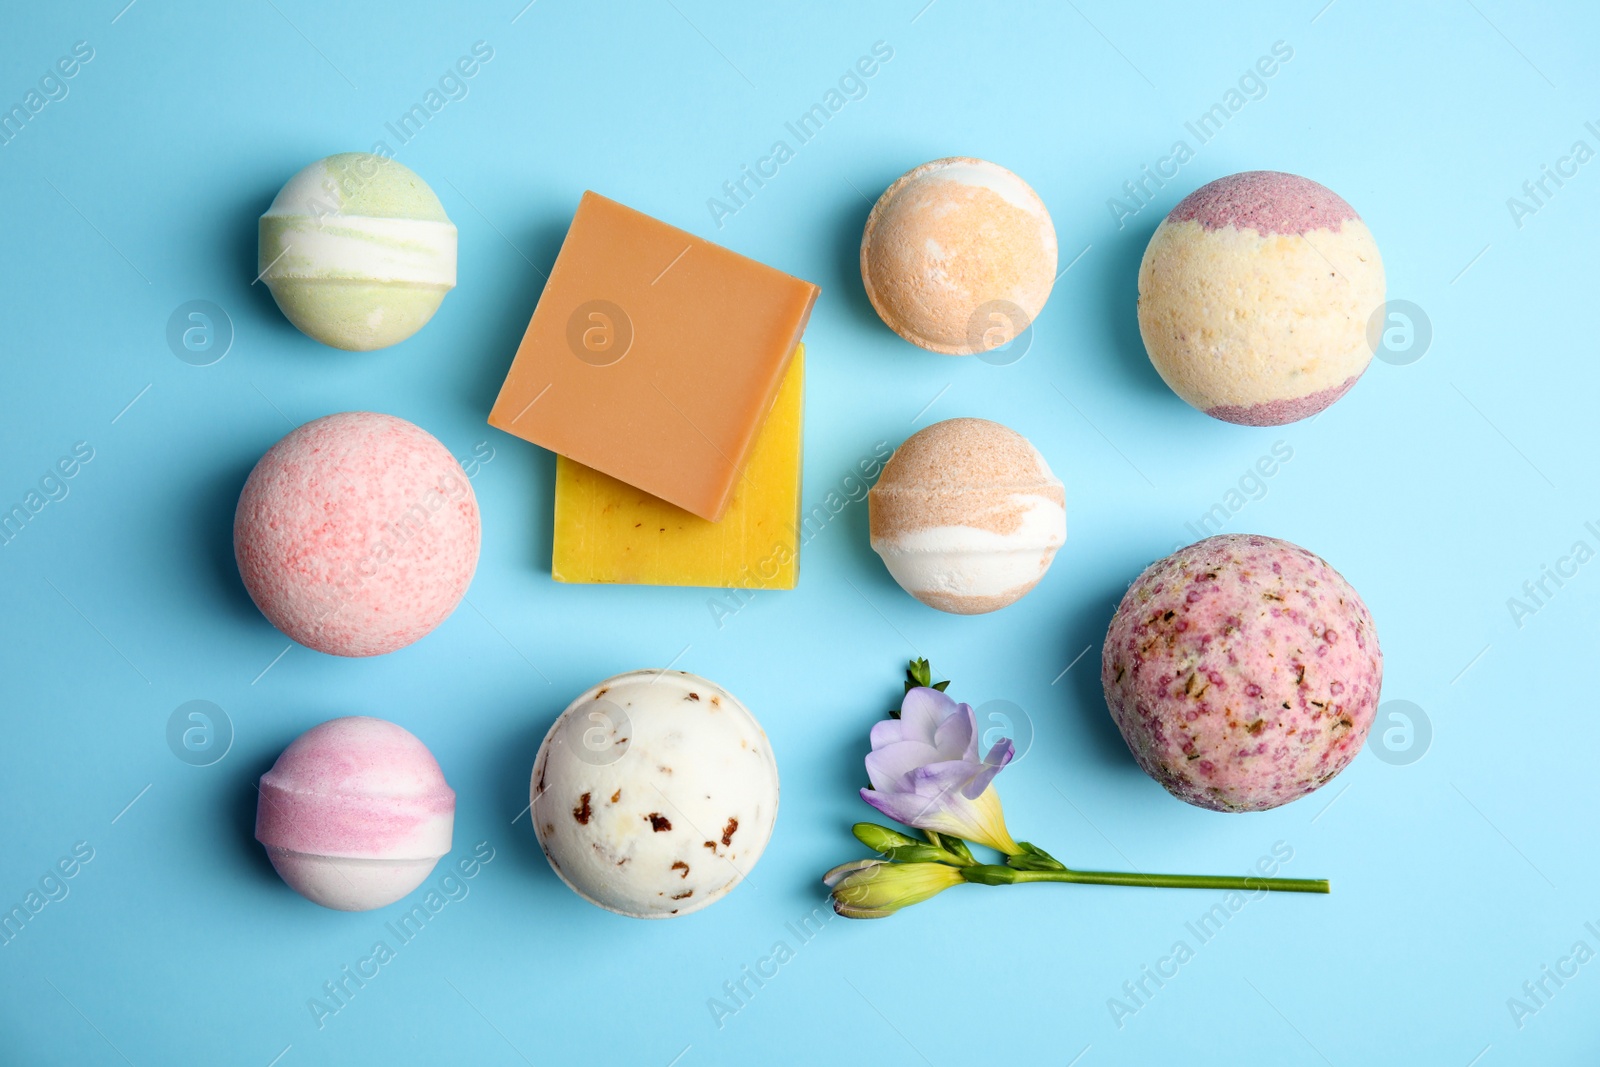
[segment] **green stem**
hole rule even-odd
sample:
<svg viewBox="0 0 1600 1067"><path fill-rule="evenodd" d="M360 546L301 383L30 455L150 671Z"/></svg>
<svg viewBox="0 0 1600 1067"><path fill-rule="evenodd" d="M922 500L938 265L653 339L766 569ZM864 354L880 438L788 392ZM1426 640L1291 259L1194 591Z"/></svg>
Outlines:
<svg viewBox="0 0 1600 1067"><path fill-rule="evenodd" d="M1047 882L1165 888L1178 888L1329 893L1330 885L1327 879L1272 878L1245 876L1220 876L1153 874L1070 870L1021 870L995 865L981 865L961 869L968 881L991 885L1013 884L1023 882Z"/></svg>

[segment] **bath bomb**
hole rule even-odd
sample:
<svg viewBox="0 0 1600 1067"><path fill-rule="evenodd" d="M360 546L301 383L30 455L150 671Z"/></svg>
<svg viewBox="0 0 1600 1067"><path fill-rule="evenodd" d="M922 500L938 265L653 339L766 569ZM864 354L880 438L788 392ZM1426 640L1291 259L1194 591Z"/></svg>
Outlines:
<svg viewBox="0 0 1600 1067"><path fill-rule="evenodd" d="M772 833L779 800L778 772L770 744L756 719L731 693L704 678L678 671L640 670L606 679L575 699L552 725L536 757L529 789L535 833L553 869L572 890L596 906L630 917L657 919L689 914L719 900L747 876L760 857Z"/></svg>
<svg viewBox="0 0 1600 1067"><path fill-rule="evenodd" d="M261 458L247 479L235 513L234 549L243 583L261 612L284 634L305 646L337 656L369 656L387 653L421 639L453 612L471 582L479 554L480 518L475 495L462 468L438 440L408 421L384 414L350 412L318 418L288 433Z"/></svg>
<svg viewBox="0 0 1600 1067"><path fill-rule="evenodd" d="M1216 180L1185 197L1154 230L1138 274L1138 322L1146 350L1159 375L1187 403L1220 420L1254 426L1286 424L1319 413L1346 393L1369 364L1374 349L1366 334L1369 320L1385 299L1385 275L1373 234L1347 202L1314 181L1287 173L1253 170Z"/></svg>
<svg viewBox="0 0 1600 1067"><path fill-rule="evenodd" d="M976 158L956 157L927 162L900 177L879 197L866 222L861 249L861 270L867 296L883 321L901 337L928 350L951 355L973 355L1001 347L1026 330L1044 307L1054 283L1057 260L1057 238L1046 206L1028 184L1004 167Z"/></svg>
<svg viewBox="0 0 1600 1067"><path fill-rule="evenodd" d="M290 887L316 904L343 911L366 911L396 902L421 884L451 847L455 798L431 752L413 735L398 725L372 717L345 717L327 721L303 733L287 747L260 781L255 837L264 845L276 870Z"/></svg>
<svg viewBox="0 0 1600 1067"><path fill-rule="evenodd" d="M1041 580L1066 536L1064 488L1043 457L1024 436L998 423L976 418L957 418L933 424L913 435L894 452L868 497L871 544L901 587L927 605L954 614L980 614L1004 608L1022 597Z"/></svg>
<svg viewBox="0 0 1600 1067"><path fill-rule="evenodd" d="M1291 543L1259 535L1228 534L1201 540L1149 566L1129 588L1112 620L1102 653L1102 681L1109 710L1140 767L1180 800L1205 808L1230 812L1267 810L1313 792L1340 772L1359 752L1373 721L1382 681L1382 658L1372 617L1354 589L1321 558Z"/></svg>
<svg viewBox="0 0 1600 1067"><path fill-rule="evenodd" d="M429 321L456 282L457 232L431 188L412 171L392 159L365 153L343 153L313 163L289 179L260 220L258 271L286 317L307 336L338 349L364 351L387 347L407 339Z"/></svg>

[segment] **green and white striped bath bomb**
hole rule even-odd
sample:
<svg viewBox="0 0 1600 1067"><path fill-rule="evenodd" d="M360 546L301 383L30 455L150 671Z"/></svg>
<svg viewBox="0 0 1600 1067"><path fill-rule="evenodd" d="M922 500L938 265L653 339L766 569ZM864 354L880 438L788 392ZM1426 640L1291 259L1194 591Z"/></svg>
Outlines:
<svg viewBox="0 0 1600 1067"><path fill-rule="evenodd" d="M403 342L428 322L456 281L457 232L431 188L410 169L386 157L365 153L343 153L315 162L291 177L260 220L259 271L281 310L295 326L310 337L339 349L364 352Z"/></svg>

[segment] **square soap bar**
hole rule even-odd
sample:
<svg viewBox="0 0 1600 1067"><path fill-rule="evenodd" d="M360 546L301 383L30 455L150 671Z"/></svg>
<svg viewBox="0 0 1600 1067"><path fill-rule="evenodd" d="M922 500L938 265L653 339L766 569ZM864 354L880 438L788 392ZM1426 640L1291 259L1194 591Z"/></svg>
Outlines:
<svg viewBox="0 0 1600 1067"><path fill-rule="evenodd" d="M762 427L723 519L713 523L565 457L557 459L552 574L558 582L606 583L792 589L798 580L804 374L804 345L797 348L771 412Z"/></svg>
<svg viewBox="0 0 1600 1067"><path fill-rule="evenodd" d="M709 520L721 519L760 426L771 407L819 291L817 287L679 230L592 192L585 192L489 419L493 425Z"/></svg>

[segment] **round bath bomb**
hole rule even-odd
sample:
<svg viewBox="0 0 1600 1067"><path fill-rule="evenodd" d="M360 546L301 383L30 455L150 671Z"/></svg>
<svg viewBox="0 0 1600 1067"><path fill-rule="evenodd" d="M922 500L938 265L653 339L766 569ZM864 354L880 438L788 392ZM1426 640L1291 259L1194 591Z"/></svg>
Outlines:
<svg viewBox="0 0 1600 1067"><path fill-rule="evenodd" d="M949 613L970 615L995 611L1017 601L1040 581L1066 537L1064 486L1028 439L1001 424L977 418L957 418L933 424L913 435L894 452L868 497L871 544L900 586L923 603Z"/></svg>
<svg viewBox="0 0 1600 1067"><path fill-rule="evenodd" d="M313 163L289 179L260 220L258 270L286 317L305 334L335 348L362 351L384 348L407 339L429 321L456 280L457 232L431 188L412 171L392 159L365 153L343 153Z"/></svg>
<svg viewBox="0 0 1600 1067"><path fill-rule="evenodd" d="M608 678L574 700L550 728L536 757L530 787L534 831L553 869L572 890L593 904L628 917L658 919L687 914L712 904L733 889L755 867L771 835L779 802L778 770L768 740L756 719L730 692L703 678L677 671L641 670Z"/></svg>
<svg viewBox="0 0 1600 1067"><path fill-rule="evenodd" d="M1185 197L1158 226L1144 254L1138 277L1138 320L1143 341L1154 366L1166 383L1189 404L1222 421L1259 426L1295 422L1325 409L1350 389L1369 364L1373 350L1366 333L1369 319L1386 298L1382 260L1372 234L1349 204L1317 182L1287 173L1254 170L1216 180Z"/></svg>
<svg viewBox="0 0 1600 1067"><path fill-rule="evenodd" d="M1256 535L1230 534L1205 539L1149 566L1131 586L1114 615L1102 652L1102 682L1111 714L1141 768L1179 799L1213 811L1265 811L1312 792L1338 774L1358 753L1372 724L1381 689L1382 658L1371 614L1353 588L1321 558L1289 542Z"/></svg>
<svg viewBox="0 0 1600 1067"><path fill-rule="evenodd" d="M455 798L432 754L416 737L398 725L372 717L344 717L322 723L296 738L260 780L255 838L264 845L275 868L287 884L312 902L341 911L366 911L391 904L415 890L451 848Z"/></svg>
<svg viewBox="0 0 1600 1067"><path fill-rule="evenodd" d="M925 163L902 176L883 193L868 216L861 248L861 270L867 296L883 321L901 337L924 348L948 355L974 355L1002 346L1026 330L1046 304L1055 279L1058 241L1046 206L1026 182L1002 166L975 158L953 157Z"/></svg>
<svg viewBox="0 0 1600 1067"><path fill-rule="evenodd" d="M479 555L480 521L476 497L461 467L439 441L408 421L382 414L351 412L318 418L288 433L261 458L246 481L234 518L234 545L241 578L258 608L283 634L312 649L344 657L386 654L422 638L452 613L470 584Z"/></svg>

